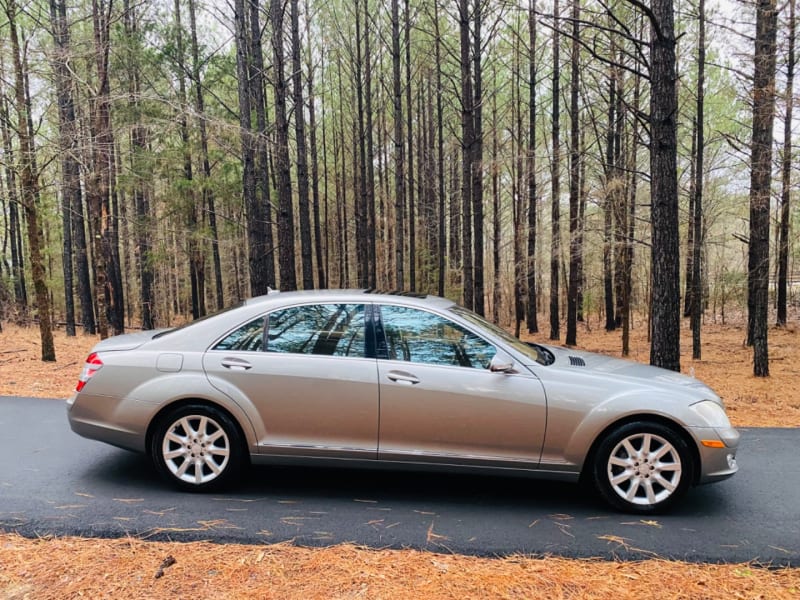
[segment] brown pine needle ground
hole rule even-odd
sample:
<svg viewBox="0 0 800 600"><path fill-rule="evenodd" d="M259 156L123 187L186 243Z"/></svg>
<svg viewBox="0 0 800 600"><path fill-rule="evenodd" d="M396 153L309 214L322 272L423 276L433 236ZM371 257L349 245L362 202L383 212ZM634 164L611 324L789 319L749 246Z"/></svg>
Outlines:
<svg viewBox="0 0 800 600"><path fill-rule="evenodd" d="M605 598L617 600L651 598L761 598L768 599L797 598L800 594L800 569L769 570L748 565L705 565L657 560L631 562L515 557L492 559L440 554L411 550L372 550L346 545L312 549L283 544L264 546L221 545L210 543L155 543L132 539L106 540L57 539L30 540L14 535L0 535L0 596L8 599L117 598L314 599L341 598L398 599L571 598Z"/></svg>
<svg viewBox="0 0 800 600"><path fill-rule="evenodd" d="M517 557L493 559L445 555L413 550L373 550L344 545L312 549L283 544L261 546L203 543L158 543L132 539L104 540L72 538L28 540L14 534L0 533L0 599L116 598L250 598L269 599L362 598L378 599L429 598L605 598L617 600L649 598L761 598L765 599L800 598L800 568L772 570L747 564L708 565L658 560L623 562ZM800 394L796 391L800 373L800 340L795 328L769 331L771 378L763 380L752 377L752 350L743 346L744 327L709 325L703 328L703 361L692 361L689 331L682 332L683 369L709 384L724 398L733 422L738 426L800 426ZM0 354L0 395L64 398L70 395L86 355L97 339L88 337L67 338L62 331L56 332L57 363L42 363L39 359L38 330L4 324ZM594 324L594 331L579 330L580 348L619 356L619 332L607 333ZM648 345L641 327L632 331L631 358L647 362ZM530 338L547 343L544 334Z"/></svg>

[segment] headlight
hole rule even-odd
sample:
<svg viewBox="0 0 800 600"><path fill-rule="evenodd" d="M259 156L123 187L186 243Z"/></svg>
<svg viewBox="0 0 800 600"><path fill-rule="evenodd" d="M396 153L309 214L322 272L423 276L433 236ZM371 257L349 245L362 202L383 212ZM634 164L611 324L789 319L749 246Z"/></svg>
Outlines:
<svg viewBox="0 0 800 600"><path fill-rule="evenodd" d="M719 429L731 428L731 424L725 411L719 404L710 400L704 400L690 406L709 426Z"/></svg>

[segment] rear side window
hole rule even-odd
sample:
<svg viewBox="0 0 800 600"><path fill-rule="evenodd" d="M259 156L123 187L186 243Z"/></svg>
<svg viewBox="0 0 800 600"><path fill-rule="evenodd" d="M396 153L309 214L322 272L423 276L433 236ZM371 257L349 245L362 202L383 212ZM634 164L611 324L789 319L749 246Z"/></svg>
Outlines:
<svg viewBox="0 0 800 600"><path fill-rule="evenodd" d="M265 317L262 316L254 320L243 325L231 333L213 347L214 350L236 351L248 351L257 352L263 349Z"/></svg>
<svg viewBox="0 0 800 600"><path fill-rule="evenodd" d="M276 311L269 314L266 351L270 352L350 357L365 357L365 306L361 304L319 304L298 306Z"/></svg>

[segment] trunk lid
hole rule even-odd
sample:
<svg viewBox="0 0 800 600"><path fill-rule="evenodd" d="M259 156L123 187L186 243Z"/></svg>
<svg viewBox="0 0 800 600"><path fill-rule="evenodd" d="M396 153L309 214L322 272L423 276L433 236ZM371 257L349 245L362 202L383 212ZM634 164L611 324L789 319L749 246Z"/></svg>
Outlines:
<svg viewBox="0 0 800 600"><path fill-rule="evenodd" d="M93 351L98 352L117 351L132 350L153 339L158 335L170 329L161 329L151 330L114 336L101 341L94 346Z"/></svg>

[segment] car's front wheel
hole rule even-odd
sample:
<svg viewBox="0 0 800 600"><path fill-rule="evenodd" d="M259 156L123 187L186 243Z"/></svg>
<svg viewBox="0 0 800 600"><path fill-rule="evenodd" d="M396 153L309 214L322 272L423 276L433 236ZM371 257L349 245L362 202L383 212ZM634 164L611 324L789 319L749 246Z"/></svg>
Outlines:
<svg viewBox="0 0 800 600"><path fill-rule="evenodd" d="M151 440L150 454L156 468L163 477L180 488L189 491L205 491L220 488L231 482L239 472L244 461L243 441L237 427L226 413L211 406L198 404L181 406L167 413L159 420Z"/></svg>
<svg viewBox="0 0 800 600"><path fill-rule="evenodd" d="M624 511L645 514L663 511L685 494L692 481L694 469L692 454L686 440L670 427L656 422L639 421L624 424L613 430L603 439L597 449L592 467L593 482L601 497L611 505Z"/></svg>

